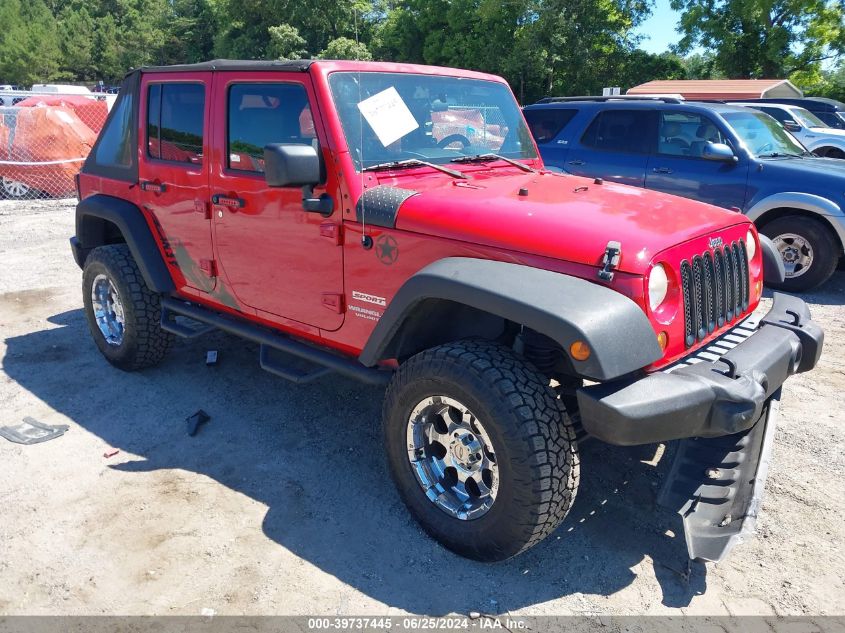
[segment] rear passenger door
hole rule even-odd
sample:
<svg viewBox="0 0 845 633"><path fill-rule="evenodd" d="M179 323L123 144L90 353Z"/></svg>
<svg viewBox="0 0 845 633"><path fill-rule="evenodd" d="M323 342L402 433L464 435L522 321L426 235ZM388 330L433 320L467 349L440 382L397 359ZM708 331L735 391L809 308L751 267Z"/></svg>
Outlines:
<svg viewBox="0 0 845 633"><path fill-rule="evenodd" d="M659 112L656 152L650 157L646 177L646 187L652 189L705 202L726 208L743 209L746 193L749 163L743 153L733 150L738 162L727 162L708 160L701 157L706 143L732 144L716 122L704 114L665 110Z"/></svg>
<svg viewBox="0 0 845 633"><path fill-rule="evenodd" d="M642 187L645 183L645 174L650 152L654 143L656 112L648 109L608 109L598 113L575 146L569 150L564 166L566 171L576 175L590 177L599 177L624 184Z"/></svg>
<svg viewBox="0 0 845 633"><path fill-rule="evenodd" d="M566 155L569 149L569 145L564 132L570 122L579 111L573 108L547 107L543 108L525 109L524 115L546 166L564 169Z"/></svg>
<svg viewBox="0 0 845 633"><path fill-rule="evenodd" d="M212 261L212 239L208 209L209 185L208 168L209 116L211 73L163 73L142 75L139 137L142 148L139 164L140 195L143 208L152 220L177 288L192 294L212 292L217 282Z"/></svg>

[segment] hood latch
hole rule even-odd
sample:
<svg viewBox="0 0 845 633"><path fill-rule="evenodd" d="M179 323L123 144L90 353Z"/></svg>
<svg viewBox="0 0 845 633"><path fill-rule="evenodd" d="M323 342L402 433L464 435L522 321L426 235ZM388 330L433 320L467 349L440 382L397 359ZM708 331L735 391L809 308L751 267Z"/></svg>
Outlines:
<svg viewBox="0 0 845 633"><path fill-rule="evenodd" d="M612 271L618 266L621 256L621 243L616 241L608 241L602 260L602 269L598 271L598 277L603 280L608 282L612 281L614 274Z"/></svg>

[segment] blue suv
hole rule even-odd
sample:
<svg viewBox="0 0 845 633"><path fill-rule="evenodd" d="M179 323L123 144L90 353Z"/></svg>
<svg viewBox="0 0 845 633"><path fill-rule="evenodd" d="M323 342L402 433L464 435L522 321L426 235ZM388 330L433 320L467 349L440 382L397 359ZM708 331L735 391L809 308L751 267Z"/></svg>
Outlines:
<svg viewBox="0 0 845 633"><path fill-rule="evenodd" d="M805 291L826 281L836 268L845 244L845 160L815 157L771 117L753 109L719 103L687 102L671 98L569 97L544 99L523 109L546 165L578 176L593 177L682 196L745 213L776 245L784 261L787 279L776 287L791 291Z"/></svg>

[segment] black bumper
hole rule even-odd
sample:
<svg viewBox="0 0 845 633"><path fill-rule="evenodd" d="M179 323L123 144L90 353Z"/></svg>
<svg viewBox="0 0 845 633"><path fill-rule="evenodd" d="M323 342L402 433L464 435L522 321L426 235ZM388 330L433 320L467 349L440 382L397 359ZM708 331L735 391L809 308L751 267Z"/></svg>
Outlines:
<svg viewBox="0 0 845 633"><path fill-rule="evenodd" d="M767 402L791 374L809 371L817 364L822 350L824 334L820 327L811 320L808 306L800 298L776 293L771 310L756 324L754 332L743 341L722 355L717 351L713 360L683 366L637 379L609 382L580 388L577 395L582 423L588 433L608 443L619 445L637 445L692 437L709 438L731 435L750 429L761 417Z"/></svg>

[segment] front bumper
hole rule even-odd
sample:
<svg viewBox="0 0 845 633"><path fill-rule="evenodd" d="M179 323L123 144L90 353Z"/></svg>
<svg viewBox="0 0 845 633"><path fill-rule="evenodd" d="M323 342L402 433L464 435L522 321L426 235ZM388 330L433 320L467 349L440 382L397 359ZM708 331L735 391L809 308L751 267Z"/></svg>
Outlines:
<svg viewBox="0 0 845 633"><path fill-rule="evenodd" d="M585 431L601 440L618 445L638 445L692 437L708 438L730 435L748 430L759 420L769 399L792 374L808 371L816 366L822 350L824 335L820 327L812 321L806 303L797 297L776 293L771 310L758 321L752 316L706 347L665 371L634 379L614 381L580 388L577 393L580 415Z"/></svg>
<svg viewBox="0 0 845 633"><path fill-rule="evenodd" d="M754 314L715 341L667 370L641 379L583 387L577 394L585 431L613 444L631 445L685 438L678 445L674 460L657 500L659 504L681 515L690 559L719 561L755 527L770 462L782 384L792 374L810 370L817 364L823 345L823 331L811 319L806 303L795 297L776 293L771 310L759 320Z"/></svg>

